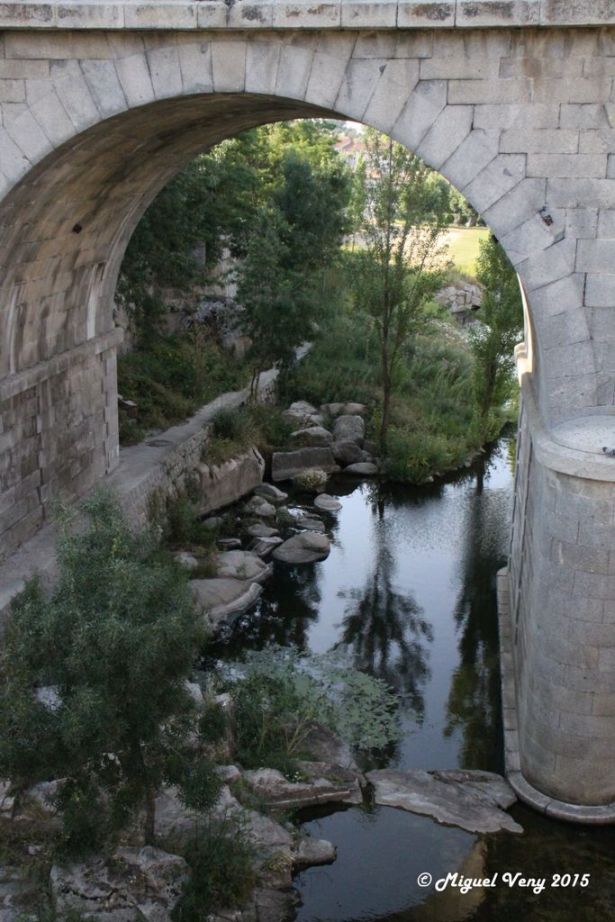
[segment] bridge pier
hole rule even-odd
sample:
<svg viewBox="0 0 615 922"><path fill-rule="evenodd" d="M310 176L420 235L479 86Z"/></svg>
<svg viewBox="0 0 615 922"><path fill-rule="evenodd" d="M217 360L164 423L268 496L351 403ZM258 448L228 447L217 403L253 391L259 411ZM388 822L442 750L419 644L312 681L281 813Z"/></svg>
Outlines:
<svg viewBox="0 0 615 922"><path fill-rule="evenodd" d="M615 774L612 767L615 742L615 460L604 457L601 446L614 444L615 420L607 411L575 418L545 431L533 400L530 376L525 376L518 438L514 512L509 569L500 575L498 598L502 654L503 698L507 772L521 799L557 818L593 823L615 822Z"/></svg>

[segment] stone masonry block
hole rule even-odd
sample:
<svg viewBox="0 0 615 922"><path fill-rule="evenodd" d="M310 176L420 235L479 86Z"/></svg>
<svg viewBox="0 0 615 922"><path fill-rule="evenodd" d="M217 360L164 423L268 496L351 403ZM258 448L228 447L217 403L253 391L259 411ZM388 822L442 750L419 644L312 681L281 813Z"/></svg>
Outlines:
<svg viewBox="0 0 615 922"><path fill-rule="evenodd" d="M527 163L527 177L547 177L551 179L562 178L594 178L598 179L606 176L607 159L606 155L562 154L528 154Z"/></svg>
<svg viewBox="0 0 615 922"><path fill-rule="evenodd" d="M615 208L615 183L607 179L577 178L549 178L547 182L547 205L555 207L574 208L582 207Z"/></svg>
<svg viewBox="0 0 615 922"><path fill-rule="evenodd" d="M394 138L412 149L417 149L422 140L446 105L447 89L447 81L420 81L406 104L392 130L391 134Z"/></svg>
<svg viewBox="0 0 615 922"><path fill-rule="evenodd" d="M469 134L471 130L474 110L472 106L448 106L438 118L415 152L435 169L439 168L457 149Z"/></svg>
<svg viewBox="0 0 615 922"><path fill-rule="evenodd" d="M582 239L578 241L576 265L576 270L581 272L600 273L615 273L615 238L602 239Z"/></svg>
<svg viewBox="0 0 615 922"><path fill-rule="evenodd" d="M460 144L450 158L441 165L441 170L448 180L461 191L491 162L495 159L498 153L499 143L499 131L495 130L486 131L478 130L473 130ZM447 115L449 109L448 106L444 113L443 118Z"/></svg>
<svg viewBox="0 0 615 922"><path fill-rule="evenodd" d="M157 98L171 97L181 95L182 89L182 76L179 61L178 48L173 44L153 49L147 52L147 57L153 88Z"/></svg>
<svg viewBox="0 0 615 922"><path fill-rule="evenodd" d="M295 99L304 99L312 67L314 56L314 50L310 48L287 46L283 46L281 50L277 76L276 93Z"/></svg>
<svg viewBox="0 0 615 922"><path fill-rule="evenodd" d="M179 64L182 77L182 86L185 93L211 92L213 88L211 45L208 41L189 42L182 42L178 43ZM259 88L255 88L253 92L259 92Z"/></svg>
<svg viewBox="0 0 615 922"><path fill-rule="evenodd" d="M386 67L386 62L375 59L367 60L349 60L336 102L336 109L347 117L361 120L374 93L378 84L381 73Z"/></svg>
<svg viewBox="0 0 615 922"><path fill-rule="evenodd" d="M577 130L571 129L532 129L520 127L503 131L500 142L500 151L504 153L518 153L577 154L579 142L579 134Z"/></svg>
<svg viewBox="0 0 615 922"><path fill-rule="evenodd" d="M454 0L412 0L398 0L397 28L413 28L420 27L425 28L450 27L455 24L455 4Z"/></svg>
<svg viewBox="0 0 615 922"><path fill-rule="evenodd" d="M245 89L246 42L233 40L221 43L216 41L212 45L212 64L214 91L219 92L241 92Z"/></svg>
<svg viewBox="0 0 615 922"><path fill-rule="evenodd" d="M463 191L467 198L481 214L525 178L525 155L500 154L486 166Z"/></svg>
<svg viewBox="0 0 615 922"><path fill-rule="evenodd" d="M495 128L508 129L517 128L521 131L541 129L557 129L560 121L560 107L556 104L537 104L533 103L529 106L525 104L487 104L475 106L474 128L491 129Z"/></svg>
<svg viewBox="0 0 615 922"><path fill-rule="evenodd" d="M313 57L305 94L306 101L328 106L333 106L339 94L349 61L347 57L339 57L316 50Z"/></svg>
<svg viewBox="0 0 615 922"><path fill-rule="evenodd" d="M116 63L117 72L123 91L130 106L138 106L152 101L155 97L145 53L138 53L119 59Z"/></svg>
<svg viewBox="0 0 615 922"><path fill-rule="evenodd" d="M541 179L524 179L508 192L495 204L483 212L483 217L499 238L506 235L536 214L544 207L546 199L546 181Z"/></svg>
<svg viewBox="0 0 615 922"><path fill-rule="evenodd" d="M102 115L108 116L124 110L127 105L126 99L119 80L115 66L114 61L86 60L81 62L81 68L93 98Z"/></svg>
<svg viewBox="0 0 615 922"><path fill-rule="evenodd" d="M449 80L448 100L450 104L458 104L529 103L531 90L531 80L525 79L484 79Z"/></svg>
<svg viewBox="0 0 615 922"><path fill-rule="evenodd" d="M419 74L418 62L414 60L401 59L388 62L381 74L363 116L366 123L382 131L389 132L396 122L405 104L407 99L418 82Z"/></svg>
<svg viewBox="0 0 615 922"><path fill-rule="evenodd" d="M588 307L594 307L615 308L615 267L613 267L611 274L588 274L587 279L585 293L585 302Z"/></svg>

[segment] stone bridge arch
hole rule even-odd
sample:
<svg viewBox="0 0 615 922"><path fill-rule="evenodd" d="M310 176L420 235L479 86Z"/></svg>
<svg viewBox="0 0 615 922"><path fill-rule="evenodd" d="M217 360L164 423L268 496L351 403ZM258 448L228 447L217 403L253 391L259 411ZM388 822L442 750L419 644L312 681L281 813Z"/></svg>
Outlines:
<svg viewBox="0 0 615 922"><path fill-rule="evenodd" d="M615 265L615 29L610 25L579 29L563 22L508 16L501 23L502 4L494 3L492 20L458 19L471 4L346 4L359 12L356 21L327 20L327 6L299 10L276 27L277 4L177 4L166 27L156 28L155 5L117 5L125 19L115 23L111 7L44 5L51 20L3 32L0 61L0 407L0 533L5 556L31 535L44 520L49 500L59 494L79 496L118 464L116 345L111 304L123 252L137 221L158 190L198 152L246 128L272 120L325 115L359 120L387 133L420 155L467 196L500 240L521 278L531 320L533 354L526 357L510 570L510 617L502 622L506 664L517 685L505 692L509 772L522 796L545 809L598 822L615 819L615 776L611 759L615 736L614 690L609 671L615 661L615 472L598 447L615 441L614 279ZM194 8L194 17L210 16L209 30L172 18ZM452 21L433 12L452 6L458 12ZM400 26L402 8L416 16ZM397 15L390 23L382 11L393 6ZM369 22L368 7L381 12Z"/></svg>

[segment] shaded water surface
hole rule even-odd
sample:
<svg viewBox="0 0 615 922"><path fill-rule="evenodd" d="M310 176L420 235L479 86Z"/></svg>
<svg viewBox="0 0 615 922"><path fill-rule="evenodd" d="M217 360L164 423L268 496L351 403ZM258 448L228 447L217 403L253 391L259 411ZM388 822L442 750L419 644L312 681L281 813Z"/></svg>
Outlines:
<svg viewBox="0 0 615 922"><path fill-rule="evenodd" d="M383 763L389 767L437 769L461 767L502 771L495 576L507 557L513 479L509 439L505 438L464 474L423 488L384 487L341 480L328 488L343 504L339 513L326 519L333 547L327 561L308 567L277 567L256 611L238 621L219 652L226 656L273 642L323 652L340 646L350 651L357 665L385 678L401 697L404 735ZM518 805L513 812L526 831L525 836L500 835L479 838L456 828L440 826L430 819L389 808L355 808L303 814L303 830L336 843L339 856L333 865L303 871L295 881L303 899L297 922L345 922L381 919L390 922L453 922L461 919L540 922L615 919L615 831L556 824ZM451 870L481 878L510 871L547 879L543 893L501 884L463 894L451 888L440 894L417 885L417 876L427 870L436 880ZM552 873L592 874L588 889L550 888Z"/></svg>

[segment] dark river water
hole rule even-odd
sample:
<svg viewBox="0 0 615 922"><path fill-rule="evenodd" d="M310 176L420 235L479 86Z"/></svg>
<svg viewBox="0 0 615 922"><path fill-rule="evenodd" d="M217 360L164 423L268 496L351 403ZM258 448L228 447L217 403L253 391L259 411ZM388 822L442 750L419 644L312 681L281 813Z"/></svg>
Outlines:
<svg viewBox="0 0 615 922"><path fill-rule="evenodd" d="M237 622L225 645L224 656L273 642L323 652L342 645L352 653L358 666L386 678L400 696L404 736L381 764L390 767L436 769L460 767L503 771L495 579L507 556L513 481L510 440L504 437L472 467L446 481L419 488L388 487L340 480L327 488L342 501L342 510L326 519L333 546L328 560L311 567L277 567L256 611ZM334 842L339 852L334 864L304 871L294 880L302 899L296 922L357 922L363 920L454 922L460 920L523 922L615 920L615 830L571 826L546 819L519 805L512 812L526 834L478 837L424 817L385 807L358 807L306 813L301 817L305 832ZM418 874L429 871L434 881L455 870L478 879L499 873L499 885L463 893L450 887L441 893L417 885ZM506 871L546 880L542 893L501 881ZM552 887L552 874L591 874L588 887Z"/></svg>

